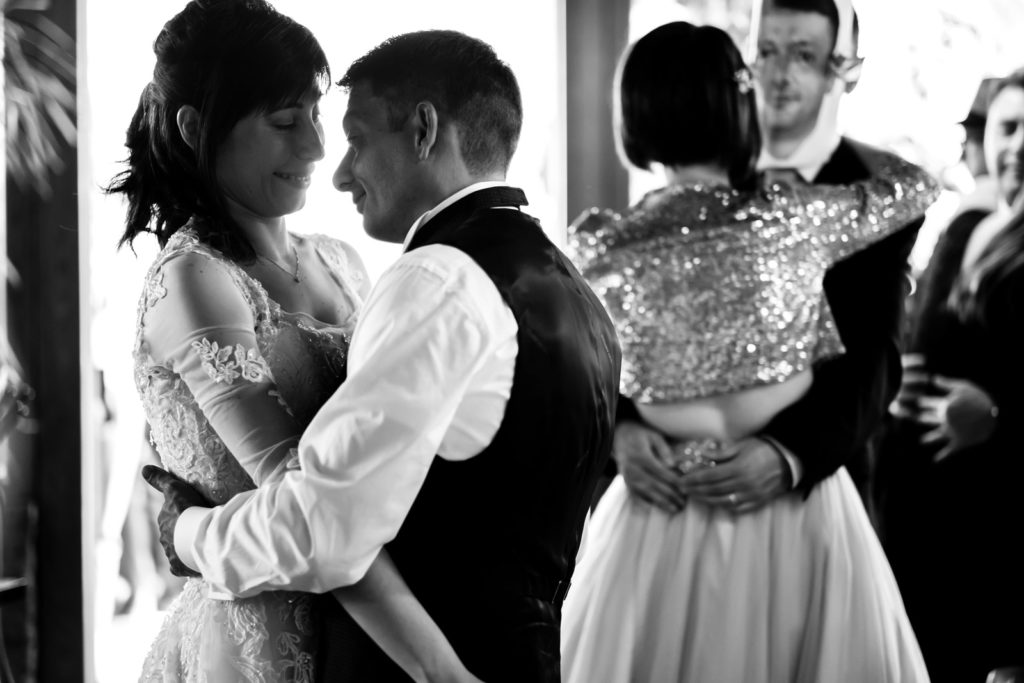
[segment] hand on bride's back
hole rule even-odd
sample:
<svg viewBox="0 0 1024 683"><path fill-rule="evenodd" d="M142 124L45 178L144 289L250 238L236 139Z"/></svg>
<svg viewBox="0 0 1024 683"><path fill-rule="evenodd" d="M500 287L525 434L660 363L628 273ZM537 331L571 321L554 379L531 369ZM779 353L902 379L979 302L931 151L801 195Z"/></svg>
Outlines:
<svg viewBox="0 0 1024 683"><path fill-rule="evenodd" d="M160 541L169 562L172 575L183 577L196 577L201 576L182 562L177 553L174 543L174 530L181 513L187 508L196 506L207 507L212 505L197 490L184 481L159 467L148 465L142 469L142 475L146 481L164 495L164 502L158 517L158 526L160 534Z"/></svg>
<svg viewBox="0 0 1024 683"><path fill-rule="evenodd" d="M623 421L616 426L613 448L613 456L626 485L632 494L647 502L668 512L677 512L686 506L686 497L678 489L680 474L670 466L672 459L671 447L661 433L643 424L633 421Z"/></svg>

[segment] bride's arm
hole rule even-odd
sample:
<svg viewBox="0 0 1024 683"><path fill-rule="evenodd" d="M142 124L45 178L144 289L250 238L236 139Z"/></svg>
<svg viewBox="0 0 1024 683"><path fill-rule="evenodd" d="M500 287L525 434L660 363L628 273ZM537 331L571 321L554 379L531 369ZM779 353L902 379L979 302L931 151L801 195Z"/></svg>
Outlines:
<svg viewBox="0 0 1024 683"><path fill-rule="evenodd" d="M150 298L141 319L143 344L154 363L172 371L176 382L183 383L220 441L257 485L287 466L289 454L298 444L302 429L291 416L278 393L270 367L260 352L252 309L226 263L201 253L186 253L175 257L163 264L147 288L159 295ZM175 413L166 411L161 401L149 411L151 424L166 413L175 429L153 429L171 439L181 418ZM186 422L186 428L204 430L202 425ZM206 447L216 449L217 445L211 441Z"/></svg>
<svg viewBox="0 0 1024 683"><path fill-rule="evenodd" d="M192 254L177 258L163 269L159 290L163 294L149 306L144 317L144 338L151 353L178 373L223 444L258 486L282 478L288 467L298 463L291 457L302 430L276 395L276 385L266 362L259 353L251 311L224 265L204 256ZM381 554L358 584L335 592L335 596L379 646L416 680L474 682L435 623L408 588L385 553Z"/></svg>
<svg viewBox="0 0 1024 683"><path fill-rule="evenodd" d="M447 639L402 578L386 551L382 550L362 580L355 584L332 591L333 595L358 624L390 658L395 661L414 681L480 683L464 666Z"/></svg>

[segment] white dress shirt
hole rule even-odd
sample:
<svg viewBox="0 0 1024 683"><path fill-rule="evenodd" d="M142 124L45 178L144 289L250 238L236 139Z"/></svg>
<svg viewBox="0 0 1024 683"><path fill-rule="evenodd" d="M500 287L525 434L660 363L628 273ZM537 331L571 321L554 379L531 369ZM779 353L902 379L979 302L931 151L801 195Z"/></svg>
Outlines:
<svg viewBox="0 0 1024 683"><path fill-rule="evenodd" d="M384 544L394 539L422 485L435 454L452 461L473 457L488 445L499 428L511 390L517 349L517 323L489 276L465 252L435 243L404 254L384 273L366 300L349 349L347 379L314 417L298 445L299 469L289 470L282 478L240 495L219 508L188 508L178 520L174 540L179 557L211 583L211 596L247 596L276 588L319 593L360 580ZM453 195L416 221L408 236L444 208L471 192L505 183L476 183Z"/></svg>

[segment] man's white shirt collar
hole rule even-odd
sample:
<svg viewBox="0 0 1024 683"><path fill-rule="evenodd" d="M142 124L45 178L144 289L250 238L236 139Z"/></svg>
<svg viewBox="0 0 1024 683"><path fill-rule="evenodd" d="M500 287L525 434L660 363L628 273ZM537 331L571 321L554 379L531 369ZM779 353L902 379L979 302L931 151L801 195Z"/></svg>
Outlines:
<svg viewBox="0 0 1024 683"><path fill-rule="evenodd" d="M442 201L432 209L424 213L414 222L409 230L403 243L403 249L407 249L412 238L419 228L443 210L457 201L470 194L477 191L490 188L508 186L507 181L481 181L470 185L454 193Z"/></svg>

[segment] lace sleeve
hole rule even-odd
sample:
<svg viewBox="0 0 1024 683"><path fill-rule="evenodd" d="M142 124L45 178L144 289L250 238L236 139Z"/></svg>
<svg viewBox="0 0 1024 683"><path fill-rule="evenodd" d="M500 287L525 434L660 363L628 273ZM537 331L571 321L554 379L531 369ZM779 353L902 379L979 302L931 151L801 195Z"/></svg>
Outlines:
<svg viewBox="0 0 1024 683"><path fill-rule="evenodd" d="M258 346L252 310L243 293L224 264L200 254L188 253L172 259L163 266L163 297L153 303L143 318L143 331L151 356L182 379L216 434L257 485L286 467L290 450L297 446L301 431L278 397L272 373Z"/></svg>
<svg viewBox="0 0 1024 683"><path fill-rule="evenodd" d="M925 211L939 196L940 186L926 171L894 155L887 154L878 164L871 178L850 185L836 186L774 186L771 191L780 205L795 202L791 207L797 217L810 223L815 228L811 232L821 243L830 262L838 261L898 230L923 215Z"/></svg>

